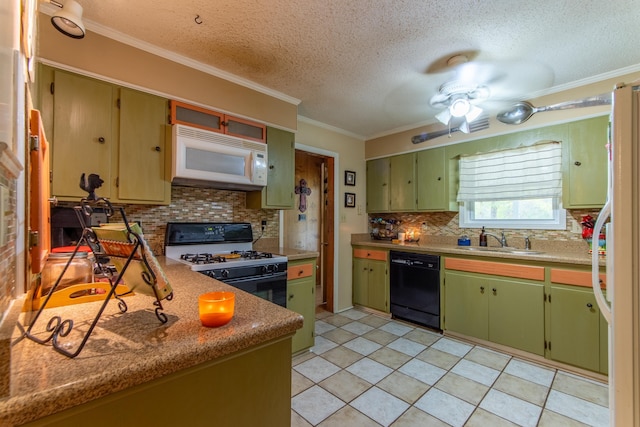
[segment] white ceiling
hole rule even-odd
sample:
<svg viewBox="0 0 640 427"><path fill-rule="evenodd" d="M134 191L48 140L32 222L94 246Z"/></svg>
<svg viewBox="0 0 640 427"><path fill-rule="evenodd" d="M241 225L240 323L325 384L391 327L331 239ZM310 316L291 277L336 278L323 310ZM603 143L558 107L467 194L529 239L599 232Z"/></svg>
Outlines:
<svg viewBox="0 0 640 427"><path fill-rule="evenodd" d="M640 70L640 4L635 0L545 0L516 2L512 0L178 0L77 0L84 8L84 19L89 31L109 29L202 63L299 100L299 115L368 138L433 122L436 112L427 101L451 75L451 71L427 72L439 61L461 51L475 51L474 61L484 61L510 72L508 81L515 89L503 97L527 98L543 89L550 92L603 78ZM540 87L541 77L546 71L551 79ZM202 24L194 22L198 14Z"/></svg>

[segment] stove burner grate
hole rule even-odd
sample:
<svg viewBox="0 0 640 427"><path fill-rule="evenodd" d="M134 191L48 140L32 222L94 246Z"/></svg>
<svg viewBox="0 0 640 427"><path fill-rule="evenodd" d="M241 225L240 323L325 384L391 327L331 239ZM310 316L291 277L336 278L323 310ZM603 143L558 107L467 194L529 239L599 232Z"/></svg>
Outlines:
<svg viewBox="0 0 640 427"><path fill-rule="evenodd" d="M195 264L208 264L215 263L226 262L226 258L217 255L213 255L209 253L204 253L192 254L188 253L180 255L180 258L188 262Z"/></svg>

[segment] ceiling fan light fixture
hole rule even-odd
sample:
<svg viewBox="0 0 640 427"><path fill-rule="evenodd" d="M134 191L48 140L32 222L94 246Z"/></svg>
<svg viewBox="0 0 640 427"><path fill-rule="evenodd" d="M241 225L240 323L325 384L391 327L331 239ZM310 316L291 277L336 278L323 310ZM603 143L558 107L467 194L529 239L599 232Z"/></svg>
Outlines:
<svg viewBox="0 0 640 427"><path fill-rule="evenodd" d="M464 98L458 98L453 101L449 108L451 116L456 117L461 117L465 116L469 112L471 108L471 104L469 103L468 99Z"/></svg>
<svg viewBox="0 0 640 427"><path fill-rule="evenodd" d="M51 18L51 22L54 27L62 33L73 38L80 39L85 36L85 28L82 19L83 7L74 0L67 0L63 3L53 0L49 0L50 3L60 8L60 10L53 14Z"/></svg>

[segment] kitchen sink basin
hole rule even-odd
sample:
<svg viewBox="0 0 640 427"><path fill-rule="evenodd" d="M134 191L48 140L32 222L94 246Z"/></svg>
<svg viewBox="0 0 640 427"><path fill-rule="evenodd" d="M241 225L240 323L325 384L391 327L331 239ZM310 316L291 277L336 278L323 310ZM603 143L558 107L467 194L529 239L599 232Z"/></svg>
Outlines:
<svg viewBox="0 0 640 427"><path fill-rule="evenodd" d="M456 248L464 250L482 252L488 252L505 253L517 255L532 255L541 254L545 252L531 250L514 248L506 247L486 247L464 246L459 246Z"/></svg>

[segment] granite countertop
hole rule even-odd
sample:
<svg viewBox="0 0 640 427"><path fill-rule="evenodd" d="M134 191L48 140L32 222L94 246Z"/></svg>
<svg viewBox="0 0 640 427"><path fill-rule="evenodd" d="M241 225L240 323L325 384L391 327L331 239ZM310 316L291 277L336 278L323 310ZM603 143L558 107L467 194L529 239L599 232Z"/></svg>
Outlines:
<svg viewBox="0 0 640 427"><path fill-rule="evenodd" d="M448 237L442 238L428 236L426 240L415 243L393 243L387 240L375 240L366 235L354 235L352 239L352 246L378 247L387 249L431 253L439 255L448 255L483 258L496 258L514 261L534 261L539 262L590 266L592 261L591 256L588 252L588 247L585 242L549 241L537 241L533 243L532 253L528 254L500 252L499 249L495 251L473 250L465 249L466 247L457 245L456 240ZM513 249L524 247L524 243L518 244L514 241ZM600 256L600 266L605 266L605 257Z"/></svg>
<svg viewBox="0 0 640 427"><path fill-rule="evenodd" d="M0 397L0 426L22 424L148 381L209 361L224 357L268 342L286 338L302 327L303 317L298 314L193 271L184 264L159 257L159 261L174 290L174 297L171 301L163 300L162 305L169 322L161 324L154 312L153 298L139 294L123 298L128 306L127 312L121 314L115 301L109 303L82 351L75 359L70 359L54 350L50 345L40 345L28 339L21 340L11 348L8 391ZM217 328L201 327L198 314L197 295L215 290L228 290L236 293L235 315L229 324ZM87 303L45 310L39 321L44 326L54 313L74 320L74 331L86 331L102 302ZM63 343L74 342L70 351L74 351L81 338L72 334L59 340ZM16 316L20 304L14 304L10 317L24 319L24 312ZM19 330L14 327L13 340L20 336Z"/></svg>

